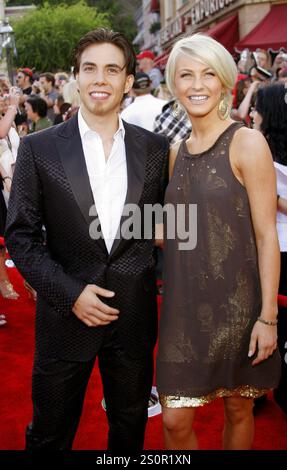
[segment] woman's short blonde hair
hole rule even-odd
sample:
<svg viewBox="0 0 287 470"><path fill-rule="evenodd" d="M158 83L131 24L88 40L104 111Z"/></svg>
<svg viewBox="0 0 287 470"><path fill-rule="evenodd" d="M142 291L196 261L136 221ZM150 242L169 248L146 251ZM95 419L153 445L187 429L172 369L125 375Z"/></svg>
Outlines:
<svg viewBox="0 0 287 470"><path fill-rule="evenodd" d="M218 42L210 37L201 33L197 33L192 35L184 37L175 43L169 56L166 68L166 83L173 96L174 94L175 86L174 81L175 77L177 60L179 56L183 54L193 59L201 62L212 68L214 70L226 91L226 95L231 99L231 92L235 84L238 72L236 65L230 53Z"/></svg>

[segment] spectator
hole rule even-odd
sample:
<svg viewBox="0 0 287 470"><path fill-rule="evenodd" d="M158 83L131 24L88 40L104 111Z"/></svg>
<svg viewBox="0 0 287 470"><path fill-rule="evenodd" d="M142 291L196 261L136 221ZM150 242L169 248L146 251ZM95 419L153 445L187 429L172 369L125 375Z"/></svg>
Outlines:
<svg viewBox="0 0 287 470"><path fill-rule="evenodd" d="M165 81L166 80L163 80L153 93L155 97L162 99L168 102L169 101L172 99L172 96L169 90Z"/></svg>
<svg viewBox="0 0 287 470"><path fill-rule="evenodd" d="M283 84L287 84L287 66L279 70L278 75L278 82Z"/></svg>
<svg viewBox="0 0 287 470"><path fill-rule="evenodd" d="M163 77L161 72L156 66L155 68L154 62L155 56L153 52L149 50L146 50L137 55L137 58L140 70L141 71L149 75L150 78L152 82L152 90L156 89L160 84L163 79Z"/></svg>
<svg viewBox="0 0 287 470"><path fill-rule="evenodd" d="M57 72L55 75L55 87L58 91L58 92L62 94L63 92L63 86L67 83L69 82L69 77L67 73L63 72Z"/></svg>
<svg viewBox="0 0 287 470"><path fill-rule="evenodd" d="M58 95L58 92L55 88L55 78L53 74L48 72L47 72L40 75L41 98L42 98L46 101L48 108L47 116L53 123L55 117L53 107L56 99Z"/></svg>
<svg viewBox="0 0 287 470"><path fill-rule="evenodd" d="M166 103L166 101L156 98L151 93L151 80L146 73L140 72L136 74L132 90L132 92L135 96L135 101L122 111L121 116L128 123L137 125L151 131L153 130L155 118L161 113L163 107Z"/></svg>
<svg viewBox="0 0 287 470"><path fill-rule="evenodd" d="M270 68L270 64L271 58L268 52L264 49L257 49L255 53L254 54L256 61L256 62L258 66L267 70Z"/></svg>
<svg viewBox="0 0 287 470"><path fill-rule="evenodd" d="M32 122L32 127L31 132L39 131L52 126L52 122L47 116L47 111L48 109L46 101L44 99L34 96L26 100L25 107L28 117Z"/></svg>
<svg viewBox="0 0 287 470"><path fill-rule="evenodd" d="M64 100L64 99L63 95L58 95L58 96L55 101L54 107L55 117L53 125L54 124L55 125L60 123L63 122L63 115L68 111L71 106L70 103L66 103Z"/></svg>
<svg viewBox="0 0 287 470"><path fill-rule="evenodd" d="M33 75L33 71L29 68L22 68L18 70L18 73L16 81L18 87L23 91L23 95L29 96L32 92ZM24 98L23 101L24 103Z"/></svg>
<svg viewBox="0 0 287 470"><path fill-rule="evenodd" d="M188 137L191 131L191 124L185 112L176 109L176 103L174 99L165 105L162 109L162 112L156 117L153 131L158 134L162 134L167 137L171 146L180 140Z"/></svg>

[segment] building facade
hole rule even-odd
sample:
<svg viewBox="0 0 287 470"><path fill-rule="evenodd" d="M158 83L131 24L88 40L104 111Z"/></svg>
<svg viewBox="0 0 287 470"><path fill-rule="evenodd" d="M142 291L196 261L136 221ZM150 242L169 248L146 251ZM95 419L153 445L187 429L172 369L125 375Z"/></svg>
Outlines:
<svg viewBox="0 0 287 470"><path fill-rule="evenodd" d="M234 42L243 38L268 14L271 9L272 5L286 3L286 1L270 0L160 0L161 26L159 44L163 52L168 50L176 39L181 35L185 33L192 33L198 31L209 32L210 28L214 28L226 19L233 17L237 19L238 36Z"/></svg>
<svg viewBox="0 0 287 470"><path fill-rule="evenodd" d="M138 27L138 33L133 42L134 45L141 50L151 50L157 55L162 52L159 41L161 25L160 8L160 0L142 0L142 5L137 11L135 15L135 20Z"/></svg>

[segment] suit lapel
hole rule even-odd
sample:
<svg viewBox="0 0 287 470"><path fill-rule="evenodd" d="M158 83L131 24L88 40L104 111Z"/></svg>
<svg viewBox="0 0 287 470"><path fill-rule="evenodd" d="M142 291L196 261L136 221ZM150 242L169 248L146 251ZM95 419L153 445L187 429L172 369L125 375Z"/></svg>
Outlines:
<svg viewBox="0 0 287 470"><path fill-rule="evenodd" d="M146 141L142 132L141 134L137 128L124 122L125 132L125 145L126 151L127 173L128 184L127 187L127 193L125 202L125 206L129 204L138 204L142 193L145 176L145 169L147 154ZM110 256L114 256L123 243L124 245L125 235L122 231L122 225L126 218L123 214L120 224L117 235L114 241L111 251ZM126 227L126 232L129 230Z"/></svg>
<svg viewBox="0 0 287 470"><path fill-rule="evenodd" d="M89 215L91 207L96 205L95 204L89 178L78 126L78 116L75 115L63 125L59 126L58 138L56 142L57 149L61 159L63 167L70 185L76 201L80 209L86 223L90 226L91 222L95 219L95 208L93 211L92 216ZM101 233L97 241L103 250L107 253L105 242Z"/></svg>

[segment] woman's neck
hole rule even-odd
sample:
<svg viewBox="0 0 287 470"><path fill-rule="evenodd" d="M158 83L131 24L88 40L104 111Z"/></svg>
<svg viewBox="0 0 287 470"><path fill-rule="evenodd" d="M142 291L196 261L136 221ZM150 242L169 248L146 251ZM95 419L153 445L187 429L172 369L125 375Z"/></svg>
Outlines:
<svg viewBox="0 0 287 470"><path fill-rule="evenodd" d="M192 126L192 131L188 140L188 144L194 148L196 152L203 150L210 145L212 145L219 135L224 132L227 127L234 122L230 117L225 120L220 119L218 115L216 109L216 113L211 113L207 116L199 117L193 116L189 116Z"/></svg>

